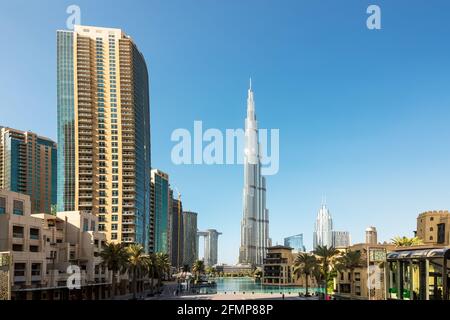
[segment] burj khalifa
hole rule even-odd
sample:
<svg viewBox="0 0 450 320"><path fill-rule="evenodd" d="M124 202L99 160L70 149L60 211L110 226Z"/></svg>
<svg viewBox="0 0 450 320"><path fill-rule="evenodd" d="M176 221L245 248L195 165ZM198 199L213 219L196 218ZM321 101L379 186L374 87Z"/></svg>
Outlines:
<svg viewBox="0 0 450 320"><path fill-rule="evenodd" d="M244 161L244 178L243 201L243 216L241 224L241 243L239 257L239 263L244 264L250 264L254 266L258 266L262 265L269 245L269 214L266 205L266 179L261 174L261 156L260 147L258 139L258 124L256 118L254 96L252 89L250 79L250 87L248 91L247 108L247 117L245 121L245 138Z"/></svg>

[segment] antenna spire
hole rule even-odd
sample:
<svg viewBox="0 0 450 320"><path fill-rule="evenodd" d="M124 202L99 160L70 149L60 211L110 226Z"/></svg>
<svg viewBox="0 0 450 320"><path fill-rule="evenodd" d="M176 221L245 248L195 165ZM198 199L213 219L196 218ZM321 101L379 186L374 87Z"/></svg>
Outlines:
<svg viewBox="0 0 450 320"><path fill-rule="evenodd" d="M252 79L250 76L249 83L249 89L251 92L252 88Z"/></svg>

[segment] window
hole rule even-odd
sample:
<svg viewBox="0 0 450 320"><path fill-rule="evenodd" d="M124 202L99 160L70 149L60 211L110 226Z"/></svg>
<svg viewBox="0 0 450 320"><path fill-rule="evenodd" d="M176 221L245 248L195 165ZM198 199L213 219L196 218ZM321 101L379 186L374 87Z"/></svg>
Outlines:
<svg viewBox="0 0 450 320"><path fill-rule="evenodd" d="M18 215L22 215L23 217L23 202L18 200L14 200L13 203L13 214Z"/></svg>
<svg viewBox="0 0 450 320"><path fill-rule="evenodd" d="M88 219L85 218L83 222L83 231L86 232L89 230L89 224Z"/></svg>
<svg viewBox="0 0 450 320"><path fill-rule="evenodd" d="M5 214L6 212L6 198L2 197L0 197L0 214Z"/></svg>
<svg viewBox="0 0 450 320"><path fill-rule="evenodd" d="M114 231L118 230L118 225L116 224L112 224L111 226L111 230L116 230Z"/></svg>
<svg viewBox="0 0 450 320"><path fill-rule="evenodd" d="M96 231L95 229L96 223L95 225L95 221L92 220L91 223L91 231Z"/></svg>
<svg viewBox="0 0 450 320"><path fill-rule="evenodd" d="M118 234L114 233L112 234L111 235L111 239L113 240L117 240L117 235Z"/></svg>
<svg viewBox="0 0 450 320"><path fill-rule="evenodd" d="M445 244L445 224L443 223L441 223L437 225L438 230L437 231L437 243L443 244L444 242Z"/></svg>
<svg viewBox="0 0 450 320"><path fill-rule="evenodd" d="M14 266L14 276L18 277L21 276L25 276L26 263L15 263Z"/></svg>
<svg viewBox="0 0 450 320"><path fill-rule="evenodd" d="M112 221L118 221L118 215L112 215Z"/></svg>
<svg viewBox="0 0 450 320"><path fill-rule="evenodd" d="M430 221L434 221L434 217L430 217Z"/></svg>
<svg viewBox="0 0 450 320"><path fill-rule="evenodd" d="M31 266L31 275L34 276L40 276L41 274L41 264L39 263L32 263Z"/></svg>
<svg viewBox="0 0 450 320"><path fill-rule="evenodd" d="M13 238L23 238L24 236L24 227L18 226L13 226Z"/></svg>
<svg viewBox="0 0 450 320"><path fill-rule="evenodd" d="M30 239L35 240L39 240L39 229L34 228L30 228Z"/></svg>
<svg viewBox="0 0 450 320"><path fill-rule="evenodd" d="M23 245L17 244L13 244L12 246L12 250L18 252L24 251L23 250Z"/></svg>
<svg viewBox="0 0 450 320"><path fill-rule="evenodd" d="M39 246L34 245L30 245L29 250L31 252L39 252Z"/></svg>

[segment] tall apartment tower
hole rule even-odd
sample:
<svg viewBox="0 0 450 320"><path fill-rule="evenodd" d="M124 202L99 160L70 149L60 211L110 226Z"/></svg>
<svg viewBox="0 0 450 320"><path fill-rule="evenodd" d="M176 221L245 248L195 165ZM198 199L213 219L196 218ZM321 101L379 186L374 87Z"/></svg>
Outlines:
<svg viewBox="0 0 450 320"><path fill-rule="evenodd" d="M169 218L171 207L171 200L169 184L169 175L157 169L153 169L151 172L151 218L152 224L149 230L153 230L151 236L153 239L153 245L152 252L169 254Z"/></svg>
<svg viewBox="0 0 450 320"><path fill-rule="evenodd" d="M366 243L369 244L378 244L377 235L377 231L376 227L371 226L367 228L366 228L365 232L366 238Z"/></svg>
<svg viewBox="0 0 450 320"><path fill-rule="evenodd" d="M183 230L184 238L183 261L183 265L188 265L186 266L192 267L193 263L198 259L198 244L197 231L198 233L197 224L197 213L193 212L185 211L183 214Z"/></svg>
<svg viewBox="0 0 450 320"><path fill-rule="evenodd" d="M73 31L57 31L57 98L58 122L58 211L79 211L99 216L99 230L106 232L107 241L129 244L134 243L142 244L147 252L150 220L150 139L149 84L147 66L143 56L132 39L119 29L82 26L75 26Z"/></svg>
<svg viewBox="0 0 450 320"><path fill-rule="evenodd" d="M0 130L0 189L16 192L29 195L31 200L31 213L50 213L52 210L52 206L56 204L57 188L56 174L57 168L57 147L55 142L47 138L39 136L35 133L18 130L10 128L2 127Z"/></svg>
<svg viewBox="0 0 450 320"><path fill-rule="evenodd" d="M254 95L250 82L250 88L248 89L247 110L247 116L245 120L245 139L244 162L244 177L243 200L243 214L241 224L241 242L239 254L239 263L243 264L262 265L269 245L269 212L266 206L266 179L261 174L261 156L260 147L258 139L258 124L256 117Z"/></svg>
<svg viewBox="0 0 450 320"><path fill-rule="evenodd" d="M171 189L171 207L169 219L170 240L169 242L170 260L173 267L179 268L183 266L183 258L184 238L183 213L182 215L183 209L182 202L180 196L176 199L173 196L173 192Z"/></svg>

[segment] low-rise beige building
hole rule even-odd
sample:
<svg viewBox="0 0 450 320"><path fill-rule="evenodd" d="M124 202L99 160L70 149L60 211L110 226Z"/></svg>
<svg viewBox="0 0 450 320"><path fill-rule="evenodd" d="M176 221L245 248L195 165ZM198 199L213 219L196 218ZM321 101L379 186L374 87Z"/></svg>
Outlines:
<svg viewBox="0 0 450 320"><path fill-rule="evenodd" d="M103 265L99 255L106 242L105 234L97 231L98 223L98 218L93 215L76 211L70 212L60 212L56 215L46 214L31 214L29 196L0 189L0 252L9 252L11 258L10 277L11 299L63 299L76 298L70 295L76 294L77 298L94 299L108 298L111 279L111 274ZM70 284L69 277L78 270L80 276L75 283Z"/></svg>
<svg viewBox="0 0 450 320"><path fill-rule="evenodd" d="M420 214L417 218L417 237L421 239L425 245L445 245L447 246L450 245L450 211L428 211Z"/></svg>
<svg viewBox="0 0 450 320"><path fill-rule="evenodd" d="M348 251L360 252L361 256L360 264L352 269L338 270L334 282L334 297L337 299L350 299L373 300L382 300L386 298L385 290L384 271L387 253L395 249L395 246L391 244L377 244L359 243L351 246L345 249L340 248L339 252L343 255Z"/></svg>
<svg viewBox="0 0 450 320"><path fill-rule="evenodd" d="M263 272L263 276L262 280L264 285L293 285L293 280L292 271L293 261L292 248L284 246L274 246L268 248L268 251L265 260L264 258Z"/></svg>
<svg viewBox="0 0 450 320"><path fill-rule="evenodd" d="M264 285L296 286L302 287L306 287L306 275L298 275L294 274L295 264L295 260L299 252L295 251L291 248L286 246L274 246L268 248L268 252L264 261L262 281ZM318 286L316 279L312 275L308 275L308 288L317 288Z"/></svg>

